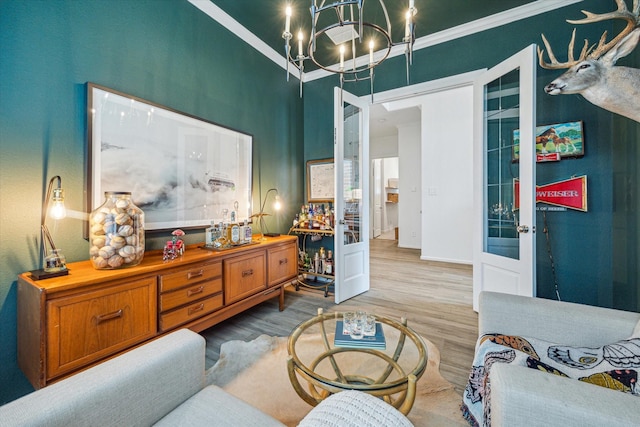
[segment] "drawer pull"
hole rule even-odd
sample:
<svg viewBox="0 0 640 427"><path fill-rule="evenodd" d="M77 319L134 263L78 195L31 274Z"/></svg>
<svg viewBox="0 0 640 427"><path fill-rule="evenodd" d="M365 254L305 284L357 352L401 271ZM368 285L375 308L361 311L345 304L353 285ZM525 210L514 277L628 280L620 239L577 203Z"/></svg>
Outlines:
<svg viewBox="0 0 640 427"><path fill-rule="evenodd" d="M285 264L289 263L288 262L288 259L286 258L282 259L279 262L280 265Z"/></svg>
<svg viewBox="0 0 640 427"><path fill-rule="evenodd" d="M242 276L244 279L244 277L253 275L253 269L250 269L242 271Z"/></svg>
<svg viewBox="0 0 640 427"><path fill-rule="evenodd" d="M191 279L200 277L204 275L204 270L200 269L202 270L200 270L196 272L189 272L187 276L188 281L189 280Z"/></svg>
<svg viewBox="0 0 640 427"><path fill-rule="evenodd" d="M193 307L190 307L188 311L188 315L191 315L204 309L204 303L202 303L197 306Z"/></svg>
<svg viewBox="0 0 640 427"><path fill-rule="evenodd" d="M99 324L105 321L106 321L122 317L123 315L123 310L121 309L114 312L102 315L100 315L96 316L96 324Z"/></svg>
<svg viewBox="0 0 640 427"><path fill-rule="evenodd" d="M204 290L204 286L200 286L200 287L192 289L189 289L187 292L187 296L190 297L194 295L202 293Z"/></svg>

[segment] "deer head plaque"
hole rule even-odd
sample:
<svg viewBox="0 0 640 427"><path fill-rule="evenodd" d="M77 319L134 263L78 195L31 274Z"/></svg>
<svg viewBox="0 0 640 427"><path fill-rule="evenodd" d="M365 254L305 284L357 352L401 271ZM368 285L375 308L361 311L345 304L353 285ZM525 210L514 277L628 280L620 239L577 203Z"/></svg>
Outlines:
<svg viewBox="0 0 640 427"><path fill-rule="evenodd" d="M580 94L590 102L602 108L640 122L640 69L618 66L614 66L617 60L632 52L640 40L640 0L633 0L633 10L629 11L624 0L615 0L618 7L616 11L603 14L596 14L586 11L582 11L587 17L580 20L566 20L573 24L584 24L614 19L621 19L627 22L626 27L608 43L606 30L597 45L590 46L586 39L579 59L574 59L575 28L568 49L568 61L561 64L557 59L543 33L542 37L550 62L544 61L544 50L537 48L540 66L546 69L569 69L545 87L545 92L552 95L563 94Z"/></svg>

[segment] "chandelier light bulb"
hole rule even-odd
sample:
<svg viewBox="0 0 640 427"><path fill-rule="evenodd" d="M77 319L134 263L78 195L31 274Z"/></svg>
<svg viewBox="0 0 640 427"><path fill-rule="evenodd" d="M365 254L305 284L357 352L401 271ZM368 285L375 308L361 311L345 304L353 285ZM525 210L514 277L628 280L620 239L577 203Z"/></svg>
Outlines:
<svg viewBox="0 0 640 427"><path fill-rule="evenodd" d="M286 18L285 29L285 33L290 33L290 23L292 12L291 6L288 5L286 8Z"/></svg>
<svg viewBox="0 0 640 427"><path fill-rule="evenodd" d="M298 35L298 53L301 58L303 55L303 34L301 30L299 30Z"/></svg>
<svg viewBox="0 0 640 427"><path fill-rule="evenodd" d="M405 35L405 41L409 41L411 32L411 9L407 11L406 16Z"/></svg>

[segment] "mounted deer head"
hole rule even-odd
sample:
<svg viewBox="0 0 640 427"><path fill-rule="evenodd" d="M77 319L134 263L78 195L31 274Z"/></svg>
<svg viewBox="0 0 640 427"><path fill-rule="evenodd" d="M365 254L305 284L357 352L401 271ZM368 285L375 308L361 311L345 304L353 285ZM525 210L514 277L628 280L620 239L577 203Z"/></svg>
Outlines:
<svg viewBox="0 0 640 427"><path fill-rule="evenodd" d="M544 51L538 47L539 66L546 69L569 69L545 87L545 92L552 95L581 93L589 102L605 109L640 122L640 69L618 66L614 66L617 60L632 52L640 40L640 0L633 0L633 12L629 11L624 0L616 0L618 7L617 11L603 14L599 14L583 11L587 18L566 21L573 24L583 24L614 19L622 19L628 22L624 30L610 41L606 42L607 32L604 32L597 46L590 46L587 39L579 58L574 60L575 28L568 49L568 61L562 64L557 60L543 33L542 37L551 63L544 62Z"/></svg>

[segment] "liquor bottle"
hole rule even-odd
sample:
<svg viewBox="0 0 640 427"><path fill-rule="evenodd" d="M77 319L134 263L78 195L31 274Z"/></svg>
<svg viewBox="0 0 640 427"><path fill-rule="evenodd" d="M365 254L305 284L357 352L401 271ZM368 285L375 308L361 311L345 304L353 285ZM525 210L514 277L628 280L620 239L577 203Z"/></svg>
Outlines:
<svg viewBox="0 0 640 427"><path fill-rule="evenodd" d="M246 243L245 238L245 232L246 220L240 223L239 224L239 244L243 244Z"/></svg>
<svg viewBox="0 0 640 427"><path fill-rule="evenodd" d="M214 228L215 230L215 221L211 221L211 226L205 230L205 245L211 247L212 247L215 239Z"/></svg>
<svg viewBox="0 0 640 427"><path fill-rule="evenodd" d="M240 228L239 224L235 223L231 224L230 225L230 241L232 245L236 245L240 244Z"/></svg>
<svg viewBox="0 0 640 427"><path fill-rule="evenodd" d="M329 275L333 275L333 264L332 251L328 249L327 254L327 258L325 262L325 274Z"/></svg>
<svg viewBox="0 0 640 427"><path fill-rule="evenodd" d="M306 209L305 205L302 205L300 214L299 215L299 224L300 228L304 227L307 216Z"/></svg>
<svg viewBox="0 0 640 427"><path fill-rule="evenodd" d="M235 211L231 211L231 222L227 226L227 238L231 245L238 245L240 242L240 228L239 224L235 221L236 217Z"/></svg>
<svg viewBox="0 0 640 427"><path fill-rule="evenodd" d="M314 211L313 204L310 203L309 205L308 212L308 227L309 229L313 229L314 215Z"/></svg>
<svg viewBox="0 0 640 427"><path fill-rule="evenodd" d="M228 223L224 222L220 222L219 225L220 238L218 239L219 243L219 247L228 247L230 244L230 240Z"/></svg>
<svg viewBox="0 0 640 427"><path fill-rule="evenodd" d="M322 207L322 205L318 205L318 207L315 214L314 227L315 229L319 229L323 230L324 228L323 218L324 214Z"/></svg>
<svg viewBox="0 0 640 427"><path fill-rule="evenodd" d="M319 254L320 252L320 257L319 268L318 273L325 274L326 268L326 262L327 258L326 257L326 253L324 247L320 247Z"/></svg>
<svg viewBox="0 0 640 427"><path fill-rule="evenodd" d="M248 224L248 222L245 218L244 223L244 231L245 235L244 236L246 244L251 242L253 237L252 228L250 224Z"/></svg>

